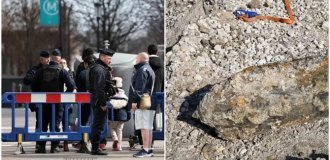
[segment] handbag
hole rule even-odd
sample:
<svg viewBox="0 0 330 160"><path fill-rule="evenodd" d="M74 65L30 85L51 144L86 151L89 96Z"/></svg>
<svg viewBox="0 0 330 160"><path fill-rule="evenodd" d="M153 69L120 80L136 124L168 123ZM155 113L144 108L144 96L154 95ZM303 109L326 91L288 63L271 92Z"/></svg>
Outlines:
<svg viewBox="0 0 330 160"><path fill-rule="evenodd" d="M153 82L151 92L151 93L144 93L141 97L141 99L138 105L139 107L139 109L150 109L152 104L151 103L151 94L152 94L154 87L154 80ZM131 86L134 93L136 94L136 92L131 82Z"/></svg>

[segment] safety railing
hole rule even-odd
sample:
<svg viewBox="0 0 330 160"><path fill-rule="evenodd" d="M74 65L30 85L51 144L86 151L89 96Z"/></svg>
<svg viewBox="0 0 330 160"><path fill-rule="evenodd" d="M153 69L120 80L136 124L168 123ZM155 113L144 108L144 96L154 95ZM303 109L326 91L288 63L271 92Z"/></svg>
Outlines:
<svg viewBox="0 0 330 160"><path fill-rule="evenodd" d="M23 154L25 153L21 142L28 141L78 141L83 140L87 144L91 130L91 127L87 125L82 127L81 122L81 110L82 104L91 102L90 93L60 93L54 92L42 93L32 92L34 93L26 92L5 92L2 97L2 104L9 104L11 107L11 131L8 133L2 133L2 142L18 142L18 147L15 154ZM153 97L153 105L156 105L160 107L162 114L162 130L153 131L153 136L155 140L164 140L165 122L165 98L163 92L157 92ZM42 110L43 104L51 104L52 112L50 132L43 132L42 129ZM55 114L56 104L60 104L64 106L64 115L65 119L63 132L55 132ZM68 126L68 118L69 120L68 109L73 104L78 104L78 122L76 131L72 131ZM33 132L29 131L29 115L30 111L29 108L30 104L34 104L37 106L38 114L38 128ZM25 109L25 123L23 127L17 127L15 122L16 114L16 110L17 104L23 104ZM80 152L89 152L87 148ZM93 114L91 114L91 121L93 118Z"/></svg>
<svg viewBox="0 0 330 160"><path fill-rule="evenodd" d="M164 140L165 124L164 126L165 122L165 97L164 92L157 92L153 97L153 101L154 105L160 106L162 115L162 130L159 130L153 131L153 136L155 140Z"/></svg>
<svg viewBox="0 0 330 160"><path fill-rule="evenodd" d="M59 93L55 92L43 93L32 92L34 93L22 92L8 92L2 95L2 104L9 104L11 107L11 132L7 133L2 133L2 142L18 142L18 147L15 154L25 154L22 144L23 141L78 141L83 140L87 143L89 137L88 135L90 132L90 126L81 126L81 107L83 103L90 103L90 93ZM52 112L50 132L42 132L42 110L43 104L51 104ZM56 104L60 104L64 106L64 117L65 115L64 132L55 132L55 110ZM78 123L76 131L72 131L68 126L68 108L73 104L78 104ZM37 107L38 113L38 128L33 132L29 132L29 105L34 103ZM16 104L23 104L25 109L25 125L22 127L16 127L15 119L16 117Z"/></svg>

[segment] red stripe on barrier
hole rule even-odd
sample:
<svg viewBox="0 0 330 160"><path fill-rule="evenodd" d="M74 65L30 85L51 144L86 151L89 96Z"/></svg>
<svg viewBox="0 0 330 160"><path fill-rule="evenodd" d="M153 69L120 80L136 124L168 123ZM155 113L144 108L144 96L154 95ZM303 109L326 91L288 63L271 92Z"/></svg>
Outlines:
<svg viewBox="0 0 330 160"><path fill-rule="evenodd" d="M46 102L49 103L60 103L61 101L61 94L47 94L46 97Z"/></svg>
<svg viewBox="0 0 330 160"><path fill-rule="evenodd" d="M79 94L77 93L75 97L76 104L77 103L90 103L90 94Z"/></svg>
<svg viewBox="0 0 330 160"><path fill-rule="evenodd" d="M16 94L16 103L30 103L31 101L31 94Z"/></svg>

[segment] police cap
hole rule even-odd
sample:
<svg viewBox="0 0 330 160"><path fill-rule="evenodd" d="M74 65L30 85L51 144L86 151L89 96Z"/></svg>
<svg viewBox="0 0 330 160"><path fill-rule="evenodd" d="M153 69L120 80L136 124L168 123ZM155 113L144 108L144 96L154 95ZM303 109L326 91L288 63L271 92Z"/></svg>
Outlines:
<svg viewBox="0 0 330 160"><path fill-rule="evenodd" d="M40 53L40 57L49 58L50 54L48 51L41 51Z"/></svg>
<svg viewBox="0 0 330 160"><path fill-rule="evenodd" d="M58 48L56 48L52 53L53 56L62 56L61 50Z"/></svg>
<svg viewBox="0 0 330 160"><path fill-rule="evenodd" d="M115 53L113 50L104 48L102 49L100 49L99 52L101 54L107 55L112 57Z"/></svg>

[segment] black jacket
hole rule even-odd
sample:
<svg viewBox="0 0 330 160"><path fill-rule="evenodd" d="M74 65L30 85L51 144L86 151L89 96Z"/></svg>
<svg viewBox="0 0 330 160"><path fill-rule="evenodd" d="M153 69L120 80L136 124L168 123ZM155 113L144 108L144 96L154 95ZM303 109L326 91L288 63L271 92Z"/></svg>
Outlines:
<svg viewBox="0 0 330 160"><path fill-rule="evenodd" d="M111 71L112 71L111 67L110 67L104 63L99 59L97 59L97 60L93 66L91 67L89 75L89 91L94 95L92 96L97 98L93 100L95 101L93 102L97 102L98 105L102 106L106 106L106 101L108 101L110 97L111 96L115 94L115 91L113 94L113 86L109 84L112 78Z"/></svg>
<svg viewBox="0 0 330 160"><path fill-rule="evenodd" d="M74 80L73 80L68 72L60 67L57 62L52 62L48 65L46 65L41 68L37 70L36 74L31 84L31 87L33 91L38 92L53 92L51 91L58 92L63 92L64 90L64 84L65 84L67 88L66 92L72 92L76 87ZM44 69L46 68L50 68L55 69L59 71L57 79L59 79L54 83L52 83L52 84L45 87L46 86L42 86L44 77ZM55 90L53 89L54 87L55 89Z"/></svg>
<svg viewBox="0 0 330 160"><path fill-rule="evenodd" d="M141 99L141 96L145 93L150 93L152 88L153 83L155 79L155 75L154 72L150 66L149 63L145 62L144 63L140 63L135 65L135 69L136 69L132 79L132 84L130 91L129 98L129 105L131 105L131 103L139 103ZM134 87L135 93L132 89L132 85ZM156 109L152 107L151 109L154 110Z"/></svg>
<svg viewBox="0 0 330 160"><path fill-rule="evenodd" d="M81 72L81 71L85 70L84 63L85 62L81 62L78 66L76 71L75 74L75 82L77 82L79 75Z"/></svg>
<svg viewBox="0 0 330 160"><path fill-rule="evenodd" d="M159 57L154 55L151 55L149 59L149 63L155 74L155 84L153 94L155 94L157 92L163 92L164 90L164 64L163 60Z"/></svg>
<svg viewBox="0 0 330 160"><path fill-rule="evenodd" d="M79 75L76 81L77 87L77 92L87 92L86 83L87 70L82 70L79 74Z"/></svg>
<svg viewBox="0 0 330 160"><path fill-rule="evenodd" d="M26 85L31 85L32 82L38 69L42 68L43 65L40 63L38 65L34 66L30 69L28 70L23 80L23 83Z"/></svg>

